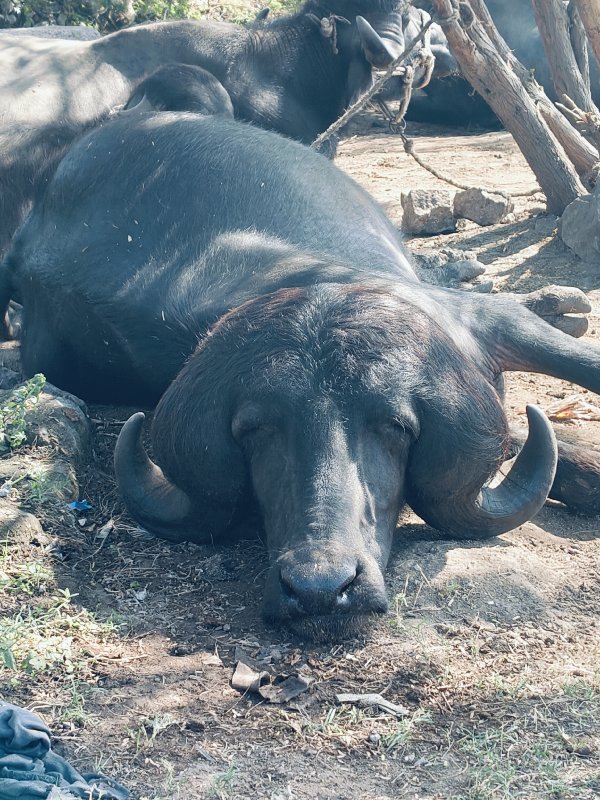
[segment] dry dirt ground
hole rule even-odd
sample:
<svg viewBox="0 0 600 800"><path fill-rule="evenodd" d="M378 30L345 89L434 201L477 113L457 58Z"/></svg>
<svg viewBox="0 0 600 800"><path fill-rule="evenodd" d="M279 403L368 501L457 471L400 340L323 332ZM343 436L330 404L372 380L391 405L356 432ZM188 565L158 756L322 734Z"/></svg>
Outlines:
<svg viewBox="0 0 600 800"><path fill-rule="evenodd" d="M96 428L95 461L81 480L82 496L94 507L69 523L40 497L29 499L44 521L47 536L3 545L3 600L4 667L0 667L0 696L39 711L53 728L58 748L80 768L96 768L128 785L135 800L226 798L321 800L420 798L424 800L504 800L520 798L590 799L600 794L600 646L600 519L574 516L557 504L547 506L533 521L508 534L483 543L445 541L410 513L402 520L387 578L392 610L374 625L368 639L321 645L303 643L264 626L258 614L266 562L261 542L241 542L229 548L166 545L136 528L126 516L113 487L110 459L118 429L128 409L92 408ZM600 265L584 265L561 244L539 198L519 201L513 221L485 229L469 223L456 234L411 240L414 251L429 252L444 245L477 251L499 288L520 292L553 283L580 286L594 303L589 336L600 338ZM421 128L417 148L431 163L464 182L519 192L535 188L535 181L508 133L457 135ZM443 186L404 154L400 139L374 128L341 144L337 163L375 195L395 222L400 222L400 192L409 188ZM312 680L309 690L287 703L274 704L251 692L243 694L231 687L233 664L240 657L274 676L301 675ZM575 393L595 404L595 396L553 379L519 374L510 376L508 406L513 416L522 416L526 400L548 408ZM400 717L382 709L337 703L336 694L377 692L406 710ZM600 444L600 421L558 424L577 431L583 440Z"/></svg>

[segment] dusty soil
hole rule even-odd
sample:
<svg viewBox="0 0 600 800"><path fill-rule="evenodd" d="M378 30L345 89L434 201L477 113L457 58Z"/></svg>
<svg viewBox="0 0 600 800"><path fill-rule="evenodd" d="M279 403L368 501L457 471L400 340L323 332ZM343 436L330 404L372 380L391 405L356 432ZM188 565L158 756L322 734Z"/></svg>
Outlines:
<svg viewBox="0 0 600 800"><path fill-rule="evenodd" d="M58 746L78 767L95 767L128 785L134 798L247 798L319 800L406 798L492 800L514 798L590 799L600 793L599 519L574 516L557 504L548 505L533 521L504 536L482 543L446 541L410 513L402 520L387 578L392 611L374 624L368 639L321 645L299 642L262 624L258 615L266 561L261 542L241 542L229 548L167 545L145 534L128 520L115 491L109 462L119 426L128 409L92 408L96 429L95 460L81 480L82 496L94 507L66 525L39 508L50 542L20 542L22 556L51 569L51 576L34 591L14 591L4 604L7 614L30 608L50 592L70 590L74 610L113 624L109 632L69 631L78 646L76 661L44 669L1 672L0 695L41 712L56 733ZM575 258L560 242L539 198L518 200L513 221L485 229L469 223L453 235L411 240L414 251L429 252L444 245L477 251L499 289L522 292L553 283L578 286L588 292L594 306L588 337L600 339L600 270ZM417 147L427 161L464 182L518 192L535 189L535 180L508 133L457 135L420 128ZM400 223L400 192L417 187L445 187L404 154L400 140L376 128L341 143L337 163L372 192L395 222ZM232 664L240 657L275 676L302 675L312 680L309 690L281 706L231 688ZM508 409L520 419L526 402L535 401L546 409L573 393L597 403L592 394L547 377L510 375ZM398 718L381 709L338 704L334 696L342 692L378 693L407 711ZM583 440L600 444L600 421L558 424L576 430Z"/></svg>

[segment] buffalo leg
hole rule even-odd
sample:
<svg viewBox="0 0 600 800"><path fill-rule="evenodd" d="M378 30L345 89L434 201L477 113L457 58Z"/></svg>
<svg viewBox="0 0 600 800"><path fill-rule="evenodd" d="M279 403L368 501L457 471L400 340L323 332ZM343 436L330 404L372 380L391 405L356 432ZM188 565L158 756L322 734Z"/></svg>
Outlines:
<svg viewBox="0 0 600 800"><path fill-rule="evenodd" d="M498 296L492 298L468 293L460 296L460 302L454 304L460 314L461 321L466 321L479 345L488 354L490 366L495 374L506 371L519 371L540 373L572 382L600 394L600 346L579 339L575 339L554 327L512 299Z"/></svg>
<svg viewBox="0 0 600 800"><path fill-rule="evenodd" d="M600 515L600 448L591 447L582 443L570 442L558 439L558 462L556 474L549 496L552 499L562 502L570 509L578 513L589 515ZM527 432L523 430L511 429L511 455L516 455L523 445L527 437Z"/></svg>

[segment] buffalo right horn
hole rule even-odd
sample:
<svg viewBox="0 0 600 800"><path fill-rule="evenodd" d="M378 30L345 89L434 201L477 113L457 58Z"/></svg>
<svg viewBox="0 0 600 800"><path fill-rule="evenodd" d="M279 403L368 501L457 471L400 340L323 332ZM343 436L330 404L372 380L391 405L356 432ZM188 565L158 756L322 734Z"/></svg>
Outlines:
<svg viewBox="0 0 600 800"><path fill-rule="evenodd" d="M551 424L541 410L533 405L527 405L529 432L524 445L507 475L497 486L473 486L467 491L461 490L462 472L456 470L456 491L448 491L448 486L438 495L430 490L422 494L418 485L409 487L408 503L418 515L433 527L461 538L483 539L509 531L530 520L543 506L551 489L557 466L557 443Z"/></svg>
<svg viewBox="0 0 600 800"><path fill-rule="evenodd" d="M115 449L114 462L117 483L122 496L131 515L144 527L162 537L178 541L185 537L176 534L188 527L191 505L187 494L170 482L159 467L150 460L145 451L141 439L141 434L145 417L144 413L138 412L131 416L123 426L119 435Z"/></svg>
<svg viewBox="0 0 600 800"><path fill-rule="evenodd" d="M356 22L362 47L366 57L370 64L377 68L387 67L401 52L401 48L387 39L385 40L379 35L366 19L361 16L356 16Z"/></svg>

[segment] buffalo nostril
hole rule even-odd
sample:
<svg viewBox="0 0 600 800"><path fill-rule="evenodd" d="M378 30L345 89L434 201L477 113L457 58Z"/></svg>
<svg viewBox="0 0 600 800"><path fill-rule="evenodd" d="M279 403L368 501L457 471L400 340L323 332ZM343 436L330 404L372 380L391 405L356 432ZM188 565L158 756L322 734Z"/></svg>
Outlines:
<svg viewBox="0 0 600 800"><path fill-rule="evenodd" d="M351 589L360 573L359 568L351 568L341 571L325 571L321 569L295 569L285 568L280 571L280 581L283 595L289 610L299 613L327 613L349 609L352 604Z"/></svg>

